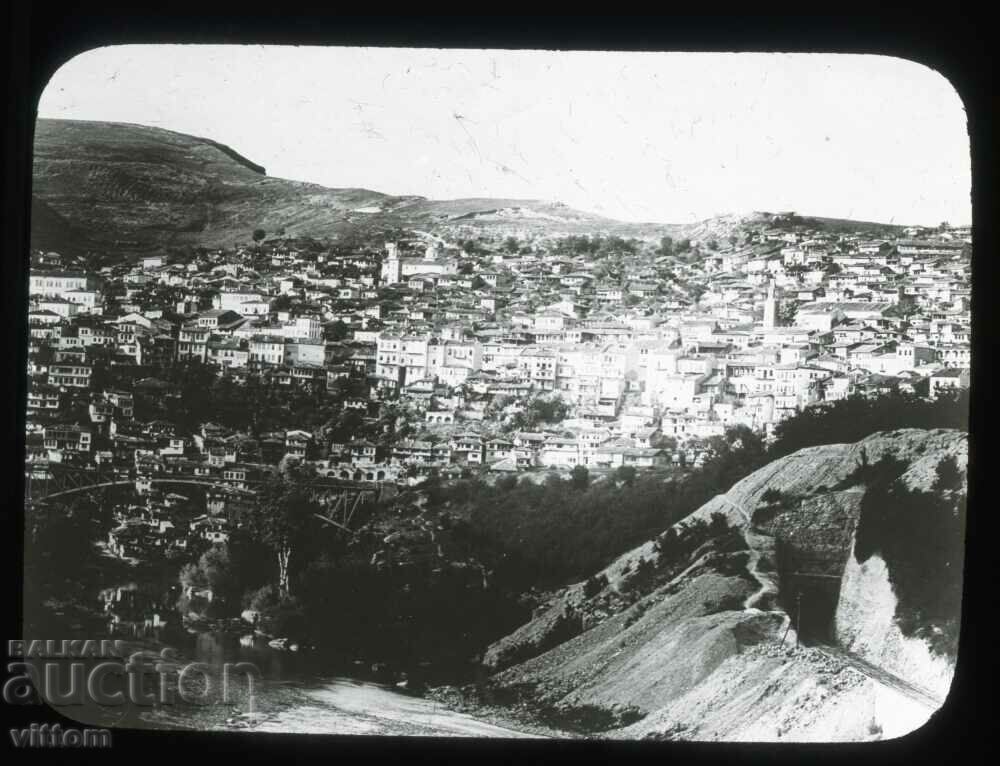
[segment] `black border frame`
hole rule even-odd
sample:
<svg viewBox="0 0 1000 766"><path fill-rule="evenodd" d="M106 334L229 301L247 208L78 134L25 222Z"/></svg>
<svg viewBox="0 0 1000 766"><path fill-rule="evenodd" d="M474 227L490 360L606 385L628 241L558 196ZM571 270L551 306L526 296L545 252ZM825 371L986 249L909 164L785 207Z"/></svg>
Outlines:
<svg viewBox="0 0 1000 766"><path fill-rule="evenodd" d="M237 755L246 759L352 758L377 756L440 760L481 758L569 761L641 758L720 762L831 762L866 760L879 763L972 758L991 743L987 685L996 667L995 653L983 647L994 579L989 553L995 538L986 479L988 418L992 415L989 387L996 345L989 331L997 325L991 291L996 282L994 139L996 102L992 89L993 60L984 37L993 27L955 2L923 15L912 7L894 9L869 8L867 14L798 14L765 16L762 12L722 16L688 15L609 17L568 15L539 17L345 17L332 8L249 7L181 9L174 4L149 10L137 4L89 4L65 10L46 2L7 5L7 118L4 127L2 275L7 354L13 372L4 378L14 480L4 482L4 564L10 597L5 599L3 643L20 633L23 475L19 468L24 442L27 279L32 141L37 100L53 71L76 54L102 45L156 42L286 44L630 50L830 52L873 53L908 58L937 70L953 84L966 106L973 160L973 223L976 241L973 263L973 402L970 417L970 506L962 632L955 681L946 705L921 730L885 743L840 745L501 741L160 732L114 730L112 751L91 751L101 757L144 756L160 751L171 755ZM37 719L40 709L2 706L3 718L16 727Z"/></svg>

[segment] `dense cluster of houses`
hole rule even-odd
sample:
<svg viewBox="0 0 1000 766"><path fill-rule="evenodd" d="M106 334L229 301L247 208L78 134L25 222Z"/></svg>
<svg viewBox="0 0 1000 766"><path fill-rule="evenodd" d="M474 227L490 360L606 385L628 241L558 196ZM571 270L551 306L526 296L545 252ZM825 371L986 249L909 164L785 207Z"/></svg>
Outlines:
<svg viewBox="0 0 1000 766"><path fill-rule="evenodd" d="M142 493L156 492L150 477L169 474L212 477L236 491L246 489L286 456L313 462L321 474L354 481L394 481L433 469L515 471L543 468L654 466L699 460L705 440L738 423L766 433L795 411L858 393L902 389L933 397L946 388L970 385L970 229L910 230L894 239L765 224L723 245L699 243L697 257L679 257L648 243L614 257L616 269L587 254L568 254L549 238L525 239L515 249L488 240L475 250L426 235L350 252L280 242L203 252L189 259L149 255L95 272L56 253L35 253L30 279L28 420L28 459L127 468ZM370 421L391 401L413 426L405 439L338 439L291 421L275 433L241 433L209 421L186 433L169 419L169 404L178 387L165 381L163 371L183 359L197 359L240 386L253 379L275 391L326 391ZM115 531L111 545L123 555L156 525L132 521ZM538 400L561 403L559 419L527 418ZM155 400L168 415L151 421L135 417L140 402ZM95 372L98 353L119 369L113 386ZM155 534L175 546L163 529Z"/></svg>

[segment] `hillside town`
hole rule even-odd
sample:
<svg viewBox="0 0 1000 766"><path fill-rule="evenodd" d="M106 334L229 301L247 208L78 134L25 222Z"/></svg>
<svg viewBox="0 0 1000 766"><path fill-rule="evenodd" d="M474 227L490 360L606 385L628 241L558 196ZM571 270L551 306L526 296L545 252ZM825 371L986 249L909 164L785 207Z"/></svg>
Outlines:
<svg viewBox="0 0 1000 766"><path fill-rule="evenodd" d="M699 465L710 439L739 424L769 436L777 423L798 411L850 396L899 390L933 398L944 388L969 387L971 228L910 229L876 240L868 232L833 233L786 212L718 241L649 242L598 236L445 239L421 232L405 232L392 241L348 248L254 233L253 241L234 249L145 256L87 271L88 260L43 251L32 254L26 460L32 464L115 470L134 479L139 494L156 495L151 478L190 475L214 480L234 501L285 460L309 463L320 476L365 483L420 482L425 476L496 475L539 472ZM196 418L182 400L224 389L237 405L264 400L275 416L260 423L257 407L239 406L248 423L227 422L225 407ZM198 520L198 534L222 541L225 530L209 514ZM207 385L204 391L184 391L192 375Z"/></svg>

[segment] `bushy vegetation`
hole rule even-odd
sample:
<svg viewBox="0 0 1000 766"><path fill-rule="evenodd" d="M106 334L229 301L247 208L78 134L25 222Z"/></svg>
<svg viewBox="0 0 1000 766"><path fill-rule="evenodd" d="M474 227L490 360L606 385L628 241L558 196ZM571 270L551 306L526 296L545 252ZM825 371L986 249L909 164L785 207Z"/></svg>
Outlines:
<svg viewBox="0 0 1000 766"><path fill-rule="evenodd" d="M773 487L767 489L761 496L760 500L767 504L781 504L785 498L785 494Z"/></svg>
<svg viewBox="0 0 1000 766"><path fill-rule="evenodd" d="M952 657L956 655L961 613L963 550L965 523L965 495L957 492L926 492L908 488L900 478L905 465L887 456L876 463L864 467L860 476L868 489L862 501L854 556L860 563L879 553L884 560L897 598L896 621L904 635L925 638L934 652ZM947 461L938 468L938 485L946 484L954 490L954 466Z"/></svg>
<svg viewBox="0 0 1000 766"><path fill-rule="evenodd" d="M555 243L554 252L561 255L588 255L600 258L606 255L620 253L636 253L639 248L639 242L633 238L625 239L615 235L571 235L560 239Z"/></svg>
<svg viewBox="0 0 1000 766"><path fill-rule="evenodd" d="M435 501L461 508L480 544L494 552L499 567L513 576L511 586L559 585L587 576L696 510L715 495L728 490L733 484L769 462L803 448L823 444L856 442L878 431L907 427L968 429L968 391L959 391L930 402L904 393L875 398L853 397L818 408L810 408L779 424L774 441L768 448L757 434L744 427L730 428L724 436L708 440L708 457L703 465L679 477L674 471L646 471L633 476L615 474L616 481L583 482L582 470L573 483L550 475L543 484L506 477L495 488L470 479L442 489ZM790 499L774 489L762 498L765 503L781 506Z"/></svg>
<svg viewBox="0 0 1000 766"><path fill-rule="evenodd" d="M136 419L166 418L188 432L193 431L201 424L209 421L254 435L286 428L290 422L304 428L317 427L324 424L337 425L342 419L341 432L349 437L373 436L381 427L366 427L362 417L352 410L345 410L343 403L348 396L365 392L364 381L345 379L328 392L324 383L315 385L312 389L290 391L276 384L268 384L252 376L246 384L237 384L228 378L219 376L212 367L195 359L179 361L157 375L178 388L179 399L168 402L148 401L140 396L136 401Z"/></svg>
<svg viewBox="0 0 1000 766"><path fill-rule="evenodd" d="M674 470L650 471L636 475L631 482L592 481L584 467L565 480L553 473L540 485L525 477L519 483L505 477L494 487L475 480L460 481L442 489L435 501L449 504L468 519L471 532L482 550L491 550L496 567L510 576L512 589L563 584L587 576L627 550L647 540L698 508L701 504L761 464L765 453L759 437L743 427L713 441L713 455L703 467L682 478Z"/></svg>
<svg viewBox="0 0 1000 766"><path fill-rule="evenodd" d="M645 715L638 707L628 706L619 709L611 710L597 705L586 704L573 706L547 706L538 711L540 719L549 725L561 729L584 734L592 734L626 726L641 720Z"/></svg>
<svg viewBox="0 0 1000 766"><path fill-rule="evenodd" d="M746 544L722 514L674 527L675 523L773 458L813 443L857 440L884 426L878 417L845 416L841 407L807 415L811 428L785 425L770 449L750 430L739 426L708 442L707 460L695 470L618 471L610 480L594 481L585 468L566 478L553 474L540 484L527 477L503 476L492 486L472 476L453 482L429 481L423 489L429 502L421 513L436 525L437 544L445 544L446 556L418 555L420 541L405 544L399 560L377 525L349 540L314 519L314 504L298 491L296 477L288 474L261 493L260 502L233 535L227 549L205 554L181 574L185 584L210 587L221 596L215 608L233 616L244 606L260 610L265 631L297 637L298 629L349 657L367 657L407 663L429 660L456 666L471 660L489 643L524 622L531 610L519 597L532 589L561 586L585 578L584 596L595 597L609 585L606 578L594 574L624 552L655 537L656 556L632 568L621 583L621 596L632 601L676 576L707 543L729 555ZM884 461L874 465L863 462L853 480L883 487L868 502L859 536L859 556L877 544L886 558L900 597L900 624L929 638L945 650L954 638L960 587L948 582L927 583L928 571L961 565L954 548L961 543L928 509L939 500L930 496L914 498L893 484L901 469ZM947 425L959 404L944 399L928 407L895 400L891 403L920 416L922 424ZM960 487L961 471L945 460L937 471L940 488ZM744 564L738 556L725 555L723 563L735 574ZM901 523L912 531L900 541L886 534ZM776 491L764 494L764 502L784 502L784 496ZM900 516L908 506L915 508L914 524ZM848 408L871 407L867 401L844 404ZM933 566L912 566L913 561L930 561Z"/></svg>
<svg viewBox="0 0 1000 766"><path fill-rule="evenodd" d="M969 411L969 390L964 389L942 393L933 401L911 394L899 392L871 398L858 395L820 406L809 408L778 424L775 430L776 441L769 453L771 459L784 456L803 448L818 445L856 442L876 432L905 428L933 429L938 428L968 429Z"/></svg>
<svg viewBox="0 0 1000 766"><path fill-rule="evenodd" d="M516 413L507 424L508 431L531 431L545 425L550 425L559 423L569 416L569 406L560 396L538 396L531 399L523 410Z"/></svg>
<svg viewBox="0 0 1000 766"><path fill-rule="evenodd" d="M583 594L585 598L591 598L601 592L608 584L607 576L602 573L592 576L585 581L583 588Z"/></svg>
<svg viewBox="0 0 1000 766"><path fill-rule="evenodd" d="M678 565L686 565L692 553L707 542L714 539L720 541L724 547L729 543L736 541L737 530L730 526L724 514L713 513L709 522L699 519L666 530L655 539L654 547L659 556L658 563L660 569L669 571L671 575L676 573Z"/></svg>

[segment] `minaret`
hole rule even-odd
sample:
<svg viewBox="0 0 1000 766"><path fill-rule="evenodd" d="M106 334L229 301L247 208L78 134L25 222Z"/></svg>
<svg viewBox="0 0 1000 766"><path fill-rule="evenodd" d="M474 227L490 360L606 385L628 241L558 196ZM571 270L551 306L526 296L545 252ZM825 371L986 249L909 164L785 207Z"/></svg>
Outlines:
<svg viewBox="0 0 1000 766"><path fill-rule="evenodd" d="M777 304L774 292L774 283L772 279L769 283L767 296L764 303L764 310L763 325L766 330L776 326Z"/></svg>

